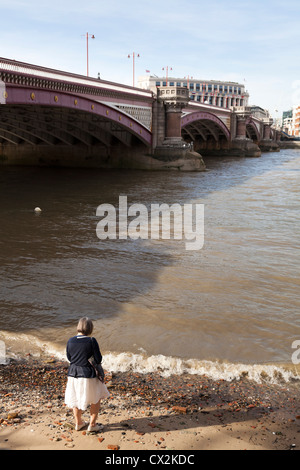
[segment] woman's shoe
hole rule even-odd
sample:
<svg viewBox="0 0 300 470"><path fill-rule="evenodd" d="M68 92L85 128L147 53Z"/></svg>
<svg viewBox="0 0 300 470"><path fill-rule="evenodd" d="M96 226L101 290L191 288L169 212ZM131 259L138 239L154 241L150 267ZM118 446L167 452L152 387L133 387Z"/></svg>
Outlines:
<svg viewBox="0 0 300 470"><path fill-rule="evenodd" d="M89 431L87 432L98 432L102 430L103 430L103 426L101 425L97 425L97 424L94 426L89 425L87 430Z"/></svg>
<svg viewBox="0 0 300 470"><path fill-rule="evenodd" d="M81 429L87 425L87 423L83 421L82 424L78 425L76 423L75 428L76 431L80 431Z"/></svg>

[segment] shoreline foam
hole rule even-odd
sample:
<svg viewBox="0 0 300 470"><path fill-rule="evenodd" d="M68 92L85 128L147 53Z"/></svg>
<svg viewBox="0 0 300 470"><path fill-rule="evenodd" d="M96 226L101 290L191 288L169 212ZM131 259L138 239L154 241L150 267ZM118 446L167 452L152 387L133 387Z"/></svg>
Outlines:
<svg viewBox="0 0 300 470"><path fill-rule="evenodd" d="M110 373L127 372L135 372L144 374L157 372L163 377L169 377L173 375L178 375L187 374L200 376L205 375L213 380L225 380L229 382L246 378L256 383L286 384L300 380L300 368L292 364L249 364L215 360L186 359L159 354L150 356L145 353L138 354L130 352L106 352L102 351L103 357L103 365ZM37 359L48 356L52 356L61 361L66 361L64 348L58 349L57 345L51 343L47 343L31 335L25 334L14 335L1 333L2 337L7 343L7 355L8 359L14 359L18 360L30 356Z"/></svg>

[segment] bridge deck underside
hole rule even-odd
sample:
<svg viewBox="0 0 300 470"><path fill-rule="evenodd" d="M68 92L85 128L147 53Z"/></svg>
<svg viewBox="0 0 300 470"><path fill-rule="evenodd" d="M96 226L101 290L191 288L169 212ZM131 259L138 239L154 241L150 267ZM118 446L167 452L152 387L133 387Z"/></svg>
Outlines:
<svg viewBox="0 0 300 470"><path fill-rule="evenodd" d="M33 145L60 145L73 146L77 144L93 145L97 144L101 144L106 147L110 147L116 142L120 142L127 147L131 146L136 137L119 124L101 116L78 110L36 105L6 105L0 107L0 143L4 144L6 143L18 145L26 143Z"/></svg>
<svg viewBox="0 0 300 470"><path fill-rule="evenodd" d="M182 137L187 140L194 140L192 141L201 140L206 141L211 138L212 138L217 142L225 138L227 141L227 137L221 127L216 123L210 120L203 119L186 124L182 129Z"/></svg>
<svg viewBox="0 0 300 470"><path fill-rule="evenodd" d="M256 142L260 140L260 134L256 126L253 122L248 122L246 128L246 136Z"/></svg>

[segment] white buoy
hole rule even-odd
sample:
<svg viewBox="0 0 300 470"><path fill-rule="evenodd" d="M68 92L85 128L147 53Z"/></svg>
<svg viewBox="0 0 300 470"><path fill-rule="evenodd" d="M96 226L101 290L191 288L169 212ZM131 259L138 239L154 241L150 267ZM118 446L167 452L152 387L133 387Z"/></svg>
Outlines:
<svg viewBox="0 0 300 470"><path fill-rule="evenodd" d="M37 206L34 210L35 213L39 213L42 212L42 209L38 207Z"/></svg>

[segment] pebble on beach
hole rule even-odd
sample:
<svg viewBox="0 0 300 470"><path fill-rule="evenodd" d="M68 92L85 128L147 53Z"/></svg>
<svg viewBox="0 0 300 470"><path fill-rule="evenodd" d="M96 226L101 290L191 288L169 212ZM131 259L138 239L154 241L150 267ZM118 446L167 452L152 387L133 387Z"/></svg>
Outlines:
<svg viewBox="0 0 300 470"><path fill-rule="evenodd" d="M241 424L247 428L252 444L265 445L275 449L292 449L300 447L300 429L299 385L279 386L268 383L258 384L244 378L239 381L212 380L206 376L182 374L163 377L158 373L141 374L130 371L119 373L107 373L105 379L111 395L101 407L99 418L104 424L104 431L95 434L97 445L104 449L109 446L121 449L130 442L137 447L152 443L152 448L168 448L172 443L172 432L180 433L181 439L193 439L199 446L203 444L201 426L217 426L230 434L235 423ZM76 449L77 435L74 426L72 410L68 410L64 404L64 394L66 383L68 364L51 357L37 360L29 356L22 361L12 360L9 364L0 366L0 429L9 427L11 430L29 426L34 433L34 425L43 424L48 441ZM80 436L84 439L93 439L94 434L83 430ZM292 431L293 438L292 442L287 442L286 433ZM117 426L113 425L109 434L110 422L116 420ZM239 434L236 439L242 439Z"/></svg>

